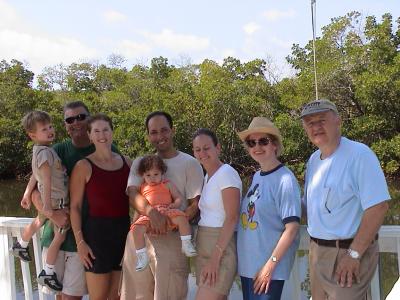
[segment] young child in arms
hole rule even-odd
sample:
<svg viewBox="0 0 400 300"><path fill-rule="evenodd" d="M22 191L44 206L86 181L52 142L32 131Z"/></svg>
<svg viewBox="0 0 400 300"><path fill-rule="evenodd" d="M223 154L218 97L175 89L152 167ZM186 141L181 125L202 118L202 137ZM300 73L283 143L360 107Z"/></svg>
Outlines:
<svg viewBox="0 0 400 300"><path fill-rule="evenodd" d="M51 217L55 209L63 209L69 205L68 188L68 179L64 168L58 155L50 146L55 138L55 131L50 117L46 112L40 111L32 111L23 116L22 123L24 128L30 139L34 142L32 160L32 168L33 176L29 184L37 184L43 204L43 208L33 222L25 227L20 240L15 243L12 248L13 254L24 261L31 261L28 249L28 245L33 235L37 232L47 219ZM68 228L54 228L55 235L51 244L48 249L45 266L38 276L38 283L45 286L54 291L61 291L63 287L59 281L54 270L56 259L61 245L65 239L65 235ZM31 204L31 199L24 196L20 204L24 209L29 209Z"/></svg>
<svg viewBox="0 0 400 300"><path fill-rule="evenodd" d="M182 196L179 192L174 184L168 180L163 179L163 175L166 173L167 167L161 158L156 155L148 155L141 159L138 166L138 174L143 177L144 182L140 188L140 193L146 198L150 205L158 210L162 214L168 216L168 225L170 229L178 228L180 233L182 244L182 251L187 257L191 257L197 255L196 251L191 241L191 228L185 213L178 209L182 202ZM131 227L132 232L136 249L137 260L136 267L136 271L141 271L145 269L149 262L148 256L146 250L144 235L149 230L150 221L147 216L140 216L137 220Z"/></svg>

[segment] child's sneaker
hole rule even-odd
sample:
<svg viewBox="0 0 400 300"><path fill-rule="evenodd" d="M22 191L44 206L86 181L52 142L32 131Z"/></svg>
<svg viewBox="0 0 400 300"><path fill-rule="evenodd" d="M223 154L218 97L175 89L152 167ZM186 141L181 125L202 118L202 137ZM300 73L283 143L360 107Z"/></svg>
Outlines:
<svg viewBox="0 0 400 300"><path fill-rule="evenodd" d="M145 269L148 266L149 262L148 256L145 250L144 252L136 253L137 257L136 267L136 271L141 271Z"/></svg>
<svg viewBox="0 0 400 300"><path fill-rule="evenodd" d="M44 270L42 270L39 275L37 279L38 284L42 285L47 287L53 291L57 292L62 291L63 287L61 283L59 282L57 278L56 273L54 273L51 275L47 275Z"/></svg>
<svg viewBox="0 0 400 300"><path fill-rule="evenodd" d="M29 253L29 247L24 248L24 247L21 246L19 242L15 242L12 247L12 254L16 257L20 258L22 261L29 262L32 260Z"/></svg>
<svg viewBox="0 0 400 300"><path fill-rule="evenodd" d="M191 241L192 240L183 240L182 243L182 252L188 257L192 257L197 255L197 252L194 246Z"/></svg>

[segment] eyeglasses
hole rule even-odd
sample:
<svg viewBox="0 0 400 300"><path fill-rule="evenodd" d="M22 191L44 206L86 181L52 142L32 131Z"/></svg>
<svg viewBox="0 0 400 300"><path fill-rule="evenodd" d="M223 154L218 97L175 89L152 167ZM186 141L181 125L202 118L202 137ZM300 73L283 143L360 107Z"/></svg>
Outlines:
<svg viewBox="0 0 400 300"><path fill-rule="evenodd" d="M68 124L73 124L75 120L78 121L83 121L89 116L86 114L78 114L78 115L70 117L67 117L64 121Z"/></svg>
<svg viewBox="0 0 400 300"><path fill-rule="evenodd" d="M260 140L246 139L245 141L246 145L250 148L252 148L256 146L257 144L261 146L266 146L272 141L269 138L265 137L263 138L258 139Z"/></svg>

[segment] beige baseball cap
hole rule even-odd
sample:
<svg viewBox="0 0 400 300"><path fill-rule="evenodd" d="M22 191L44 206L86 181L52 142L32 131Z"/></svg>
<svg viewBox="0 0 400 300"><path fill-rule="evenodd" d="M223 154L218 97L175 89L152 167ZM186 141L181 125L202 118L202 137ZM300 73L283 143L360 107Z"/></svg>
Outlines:
<svg viewBox="0 0 400 300"><path fill-rule="evenodd" d="M300 118L302 118L308 115L328 111L330 110L338 114L338 111L336 105L332 102L326 99L321 99L319 100L315 100L306 104L303 108L301 112Z"/></svg>

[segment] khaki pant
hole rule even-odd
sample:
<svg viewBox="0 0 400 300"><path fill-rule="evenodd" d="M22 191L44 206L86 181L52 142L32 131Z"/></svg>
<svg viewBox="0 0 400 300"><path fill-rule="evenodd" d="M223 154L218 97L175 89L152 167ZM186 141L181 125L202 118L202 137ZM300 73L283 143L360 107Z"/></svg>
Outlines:
<svg viewBox="0 0 400 300"><path fill-rule="evenodd" d="M222 295L228 295L234 281L237 271L237 261L236 240L234 236L231 239L227 246L221 259L216 283L212 287L201 282L201 272L204 266L208 263L219 237L221 231L221 227L216 228L210 227L199 226L196 241L197 250L198 254L196 258L196 282L198 286L202 286L210 289Z"/></svg>
<svg viewBox="0 0 400 300"><path fill-rule="evenodd" d="M335 270L339 258L346 254L347 249L332 247L319 246L315 242L311 241L310 246L310 274L312 298L314 300L364 300L368 299L369 288L373 276L377 266L379 255L378 242L374 241L365 252L361 259L360 266L360 283L353 282L352 288L343 287L337 284L334 278L335 274Z"/></svg>
<svg viewBox="0 0 400 300"><path fill-rule="evenodd" d="M188 288L187 282L189 271L188 259L181 253L181 240L178 232L170 232L165 235L157 237L150 237L151 242L146 238L148 253L150 260L150 266L144 270L139 272L135 272L136 259L134 243L132 233L129 231L126 243L122 269L121 300L130 300L134 299L141 300L182 300L186 299Z"/></svg>
<svg viewBox="0 0 400 300"><path fill-rule="evenodd" d="M59 250L55 264L55 270L58 279L63 285L62 293L69 296L83 296L88 294L84 267L80 260L77 252L71 252ZM48 248L44 247L42 251L42 258L43 264L45 264L47 255ZM54 294L46 286L42 287L42 291L47 294Z"/></svg>

